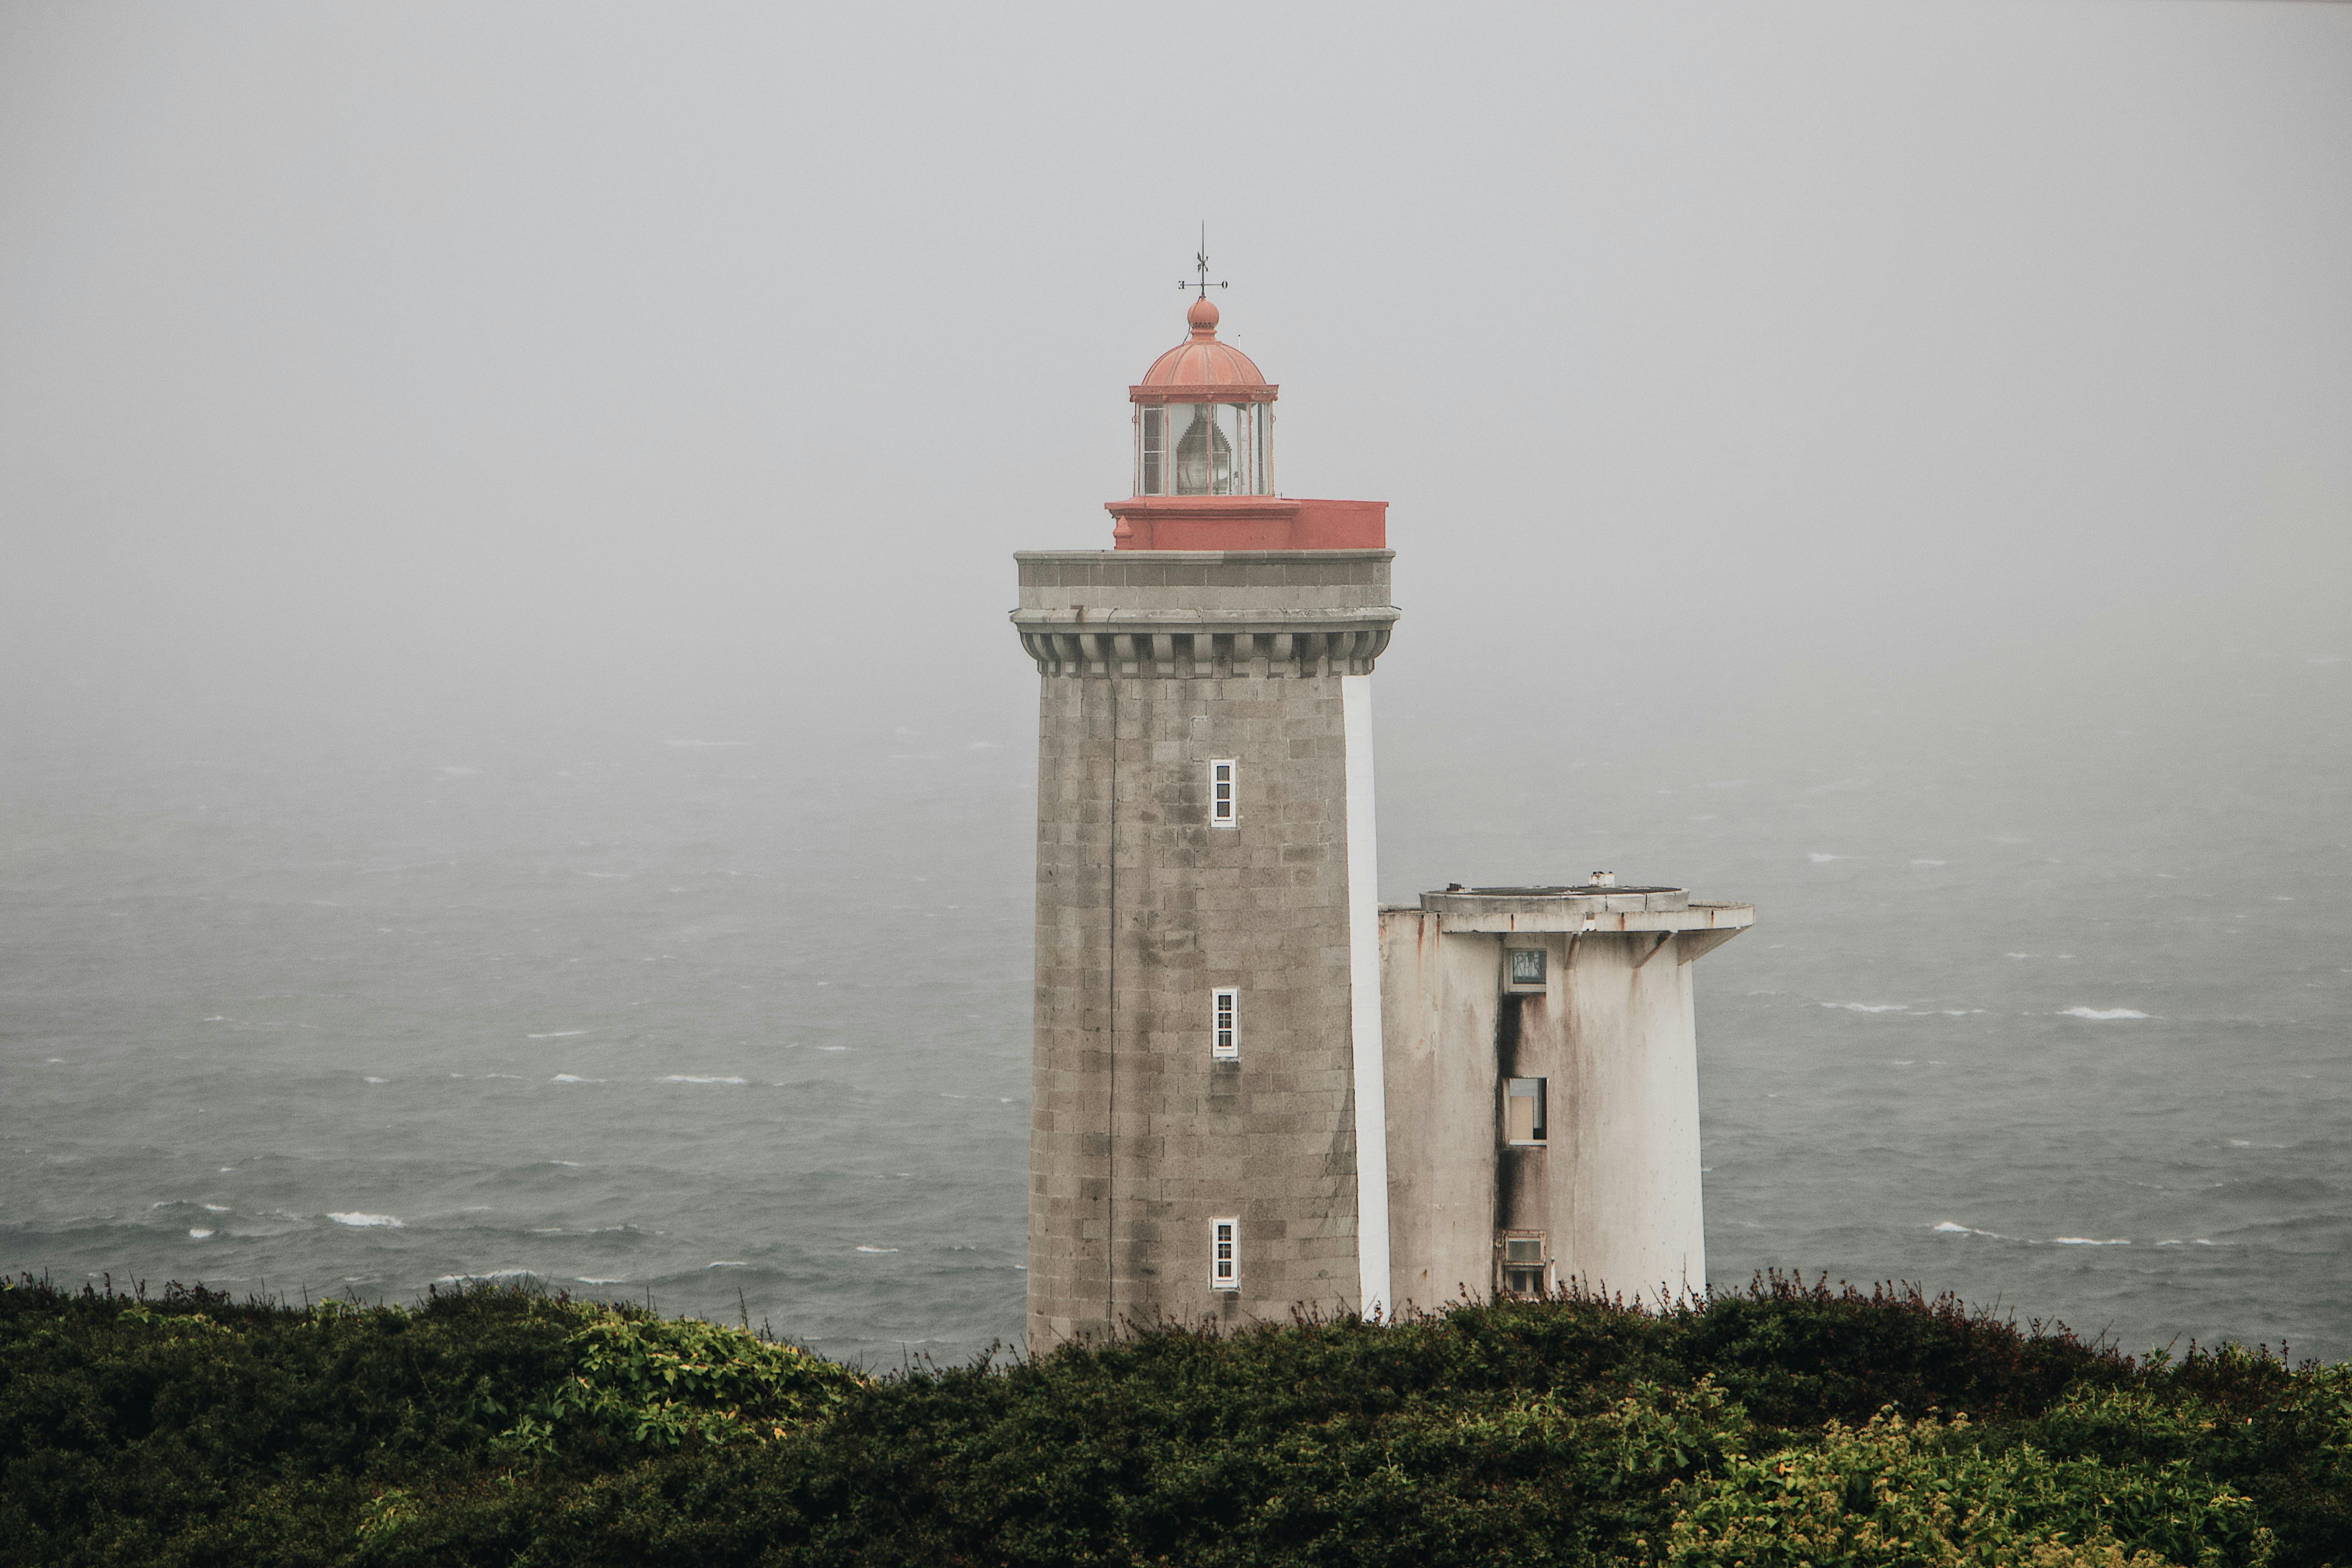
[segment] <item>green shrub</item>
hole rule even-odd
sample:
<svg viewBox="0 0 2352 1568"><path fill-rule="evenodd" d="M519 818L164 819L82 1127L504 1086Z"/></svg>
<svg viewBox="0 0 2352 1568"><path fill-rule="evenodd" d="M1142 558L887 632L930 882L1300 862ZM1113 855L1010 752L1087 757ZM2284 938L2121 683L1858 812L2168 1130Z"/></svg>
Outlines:
<svg viewBox="0 0 2352 1568"><path fill-rule="evenodd" d="M591 1433L626 1442L674 1447L691 1438L709 1444L780 1439L791 1429L836 1409L863 1378L803 1350L707 1322L607 1312L573 1332L563 1344L571 1364L565 1374L519 1409L515 1422L491 1440L496 1452L553 1455L565 1438Z"/></svg>
<svg viewBox="0 0 2352 1568"><path fill-rule="evenodd" d="M1756 1458L1733 1454L1718 1469L1681 1488L1669 1558L1675 1568L1960 1568L1964 1565L2196 1564L2198 1568L2263 1568L2276 1546L2249 1499L2197 1473L2186 1456L2156 1465L2116 1467L2095 1458L2061 1458L2027 1444L1988 1445L1966 1416L1910 1422L1885 1412L1858 1429L1832 1420L1816 1444L1780 1448Z"/></svg>
<svg viewBox="0 0 2352 1568"><path fill-rule="evenodd" d="M756 1334L522 1289L438 1291L413 1308L288 1307L173 1288L158 1300L25 1285L0 1290L0 1563L495 1565L1084 1564L1560 1564L1584 1568L1832 1562L2120 1568L2352 1565L2352 1373L2233 1349L2137 1363L2055 1330L2015 1326L1910 1290L1854 1291L1774 1278L1706 1303L1653 1314L1588 1297L1493 1303L1390 1324L1310 1321L1222 1335L1164 1327L1039 1358L869 1379Z"/></svg>

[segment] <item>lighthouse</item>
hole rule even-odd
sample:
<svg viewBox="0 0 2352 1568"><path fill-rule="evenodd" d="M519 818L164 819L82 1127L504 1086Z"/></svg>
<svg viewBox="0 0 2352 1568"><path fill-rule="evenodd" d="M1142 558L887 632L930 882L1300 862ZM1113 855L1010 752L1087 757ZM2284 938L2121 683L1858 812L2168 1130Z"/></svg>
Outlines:
<svg viewBox="0 0 2352 1568"><path fill-rule="evenodd" d="M1677 889L1572 885L1451 890L1385 911L1378 903L1370 679L1395 628L1385 502L1286 498L1275 488L1276 385L1219 332L1203 258L1181 341L1130 385L1133 493L1110 503L1111 550L1019 552L1015 627L1040 676L1034 1014L1026 1329L1033 1351L1160 1321L1235 1325L1308 1311L1375 1313L1586 1279L1638 1293L1703 1289L1695 1028L1688 962L1753 920L1748 906L1696 903Z"/></svg>

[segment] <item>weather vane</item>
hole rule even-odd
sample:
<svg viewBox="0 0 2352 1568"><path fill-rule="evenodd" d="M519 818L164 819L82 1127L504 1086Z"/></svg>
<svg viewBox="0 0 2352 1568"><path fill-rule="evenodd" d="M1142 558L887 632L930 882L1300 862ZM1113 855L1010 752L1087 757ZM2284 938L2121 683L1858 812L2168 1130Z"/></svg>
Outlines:
<svg viewBox="0 0 2352 1568"><path fill-rule="evenodd" d="M1196 269L1199 275L1197 280L1180 280L1179 289L1196 289L1202 298L1205 298L1206 288L1213 286L1222 289L1229 287L1228 282L1220 280L1213 284L1206 279L1209 268L1205 248L1205 223L1202 226L1201 247L1196 256Z"/></svg>

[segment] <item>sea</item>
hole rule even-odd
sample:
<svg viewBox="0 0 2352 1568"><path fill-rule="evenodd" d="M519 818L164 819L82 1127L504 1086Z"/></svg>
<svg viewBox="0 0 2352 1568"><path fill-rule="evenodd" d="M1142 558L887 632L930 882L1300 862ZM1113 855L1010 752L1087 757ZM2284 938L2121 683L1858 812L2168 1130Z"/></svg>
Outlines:
<svg viewBox="0 0 2352 1568"><path fill-rule="evenodd" d="M0 1268L64 1284L408 1303L467 1281L506 1280L762 1328L866 1368L965 1363L1023 1332L1034 777L1034 695L1009 679L986 700L799 728L777 711L377 722L218 704L162 717L53 712L0 748ZM1864 1286L1891 1279L2138 1352L2238 1340L2304 1358L2352 1354L2352 649L2308 641L2221 651L2208 636L2042 646L1933 669L1785 671L1734 700L1679 709L1630 676L1538 724L1501 696L1467 702L1396 652L1376 680L1383 898L1461 883L1580 880L1592 869L1757 905L1757 925L1697 969L1708 1274L1724 1289L1773 1268Z"/></svg>

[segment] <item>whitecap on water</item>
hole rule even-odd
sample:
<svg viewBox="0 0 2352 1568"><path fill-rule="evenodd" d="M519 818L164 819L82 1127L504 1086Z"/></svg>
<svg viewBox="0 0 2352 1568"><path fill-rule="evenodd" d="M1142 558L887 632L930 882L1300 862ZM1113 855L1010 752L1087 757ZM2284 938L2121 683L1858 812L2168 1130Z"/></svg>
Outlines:
<svg viewBox="0 0 2352 1568"><path fill-rule="evenodd" d="M565 1038L582 1036L589 1031L583 1029L572 1029L567 1030L527 1035L527 1038L533 1039Z"/></svg>
<svg viewBox="0 0 2352 1568"><path fill-rule="evenodd" d="M872 1254L895 1254L900 1249L860 1245L855 1249L860 1253Z"/></svg>
<svg viewBox="0 0 2352 1568"><path fill-rule="evenodd" d="M1841 855L1817 852L1810 852L1808 858L1812 863L1822 864L1840 860L1848 858Z"/></svg>
<svg viewBox="0 0 2352 1568"><path fill-rule="evenodd" d="M566 1073L554 1075L551 1081L560 1083L583 1084L591 1084L603 1083L608 1080L589 1078Z"/></svg>
<svg viewBox="0 0 2352 1568"><path fill-rule="evenodd" d="M666 1082L707 1085L730 1085L740 1086L748 1084L748 1079L740 1077L722 1077L672 1074L665 1076L660 1081Z"/></svg>
<svg viewBox="0 0 2352 1568"><path fill-rule="evenodd" d="M706 1266L707 1268L732 1268L749 1267L744 1260L717 1260Z"/></svg>
<svg viewBox="0 0 2352 1568"><path fill-rule="evenodd" d="M2113 1238L2104 1239L2073 1237L2053 1237L2053 1245L2101 1247L2107 1246L2127 1246L2132 1245L2128 1238Z"/></svg>
<svg viewBox="0 0 2352 1568"><path fill-rule="evenodd" d="M1997 1239L2007 1239L2000 1234L1966 1226L1948 1220L1937 1224L1931 1228L1937 1233L1952 1235L1968 1235Z"/></svg>
<svg viewBox="0 0 2352 1568"><path fill-rule="evenodd" d="M386 1083L390 1080L380 1077L365 1076L362 1082L373 1085L381 1085Z"/></svg>
<svg viewBox="0 0 2352 1568"><path fill-rule="evenodd" d="M188 1235L191 1238L200 1240L211 1237L215 1235L214 1230L207 1228L192 1228L188 1231Z"/></svg>
<svg viewBox="0 0 2352 1568"><path fill-rule="evenodd" d="M348 1226L365 1228L404 1228L404 1221L390 1215L360 1212L332 1212L326 1216L335 1223Z"/></svg>
<svg viewBox="0 0 2352 1568"><path fill-rule="evenodd" d="M2137 1010L2126 1008L2100 1009L2084 1006L2076 1006L2062 1010L2061 1016L2096 1021L2135 1020L2147 1019L2151 1016Z"/></svg>
<svg viewBox="0 0 2352 1568"><path fill-rule="evenodd" d="M1824 1002L1820 1005L1829 1008L1847 1010L1865 1014L1877 1014L1908 1011L1907 1005L1900 1004L1865 1004L1848 1002Z"/></svg>

